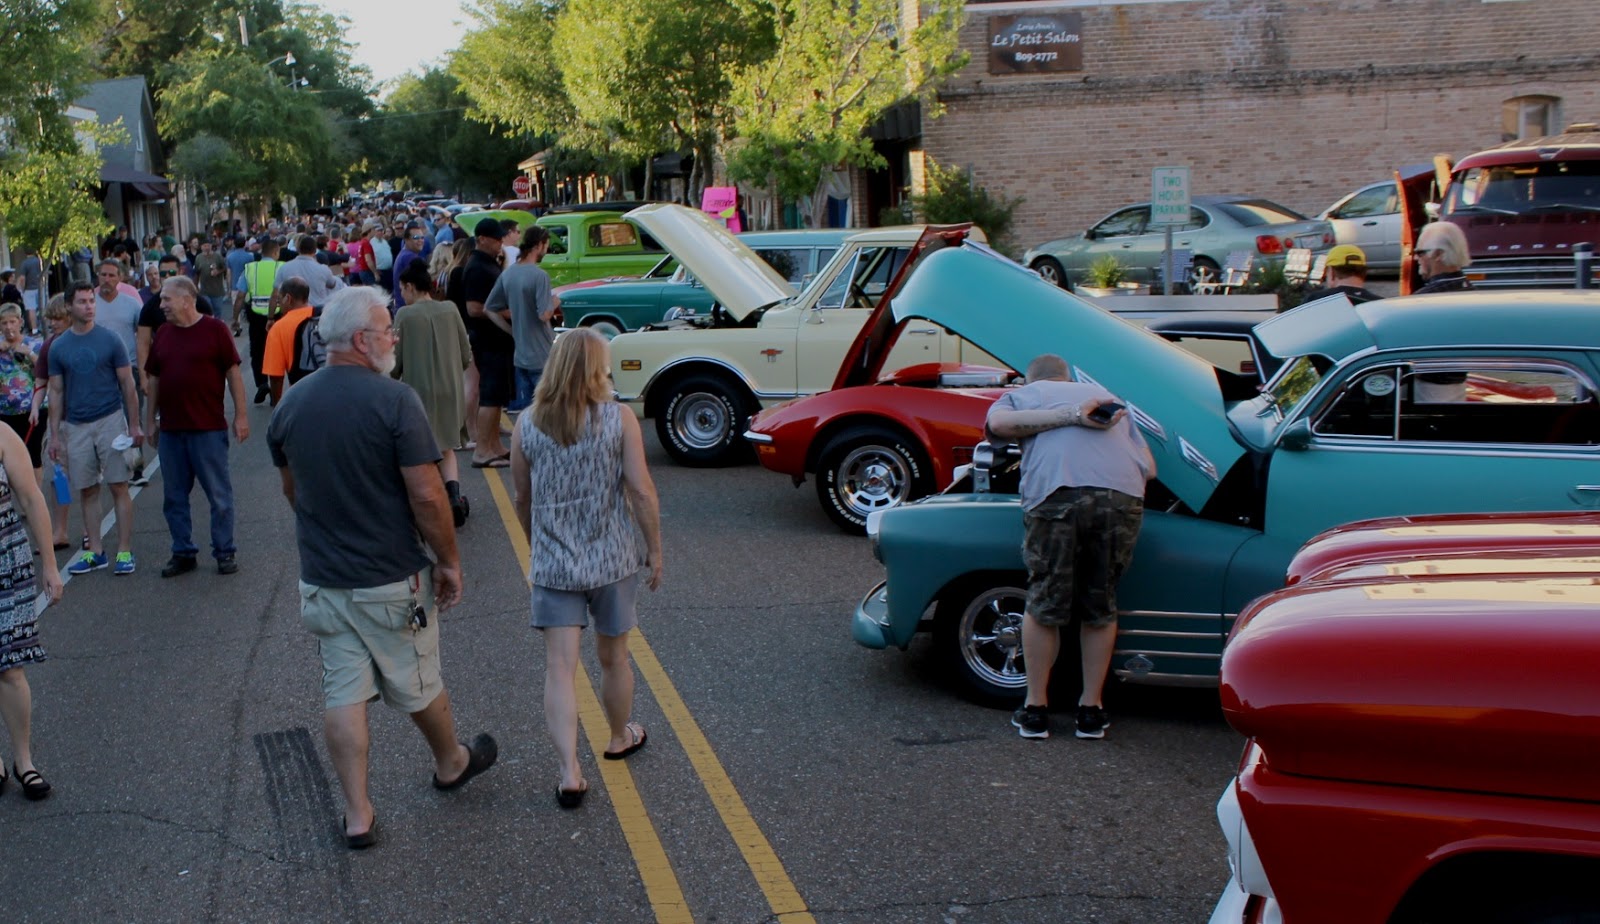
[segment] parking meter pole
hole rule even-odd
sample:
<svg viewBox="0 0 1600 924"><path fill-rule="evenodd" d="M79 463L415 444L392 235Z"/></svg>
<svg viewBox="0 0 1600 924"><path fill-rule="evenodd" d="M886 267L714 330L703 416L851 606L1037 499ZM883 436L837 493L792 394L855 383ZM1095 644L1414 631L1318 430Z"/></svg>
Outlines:
<svg viewBox="0 0 1600 924"><path fill-rule="evenodd" d="M1170 223L1165 227L1164 240L1164 261L1163 266L1164 294L1170 297L1173 293L1173 277L1175 268L1173 264L1173 227Z"/></svg>
<svg viewBox="0 0 1600 924"><path fill-rule="evenodd" d="M1588 289L1593 287L1593 274L1594 244L1589 242L1582 242L1573 245L1573 255L1575 266L1575 288L1580 289Z"/></svg>

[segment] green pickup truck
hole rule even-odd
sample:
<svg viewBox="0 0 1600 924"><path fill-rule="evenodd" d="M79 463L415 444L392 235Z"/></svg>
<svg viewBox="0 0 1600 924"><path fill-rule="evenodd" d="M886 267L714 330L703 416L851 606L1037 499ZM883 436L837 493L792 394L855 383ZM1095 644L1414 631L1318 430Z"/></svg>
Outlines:
<svg viewBox="0 0 1600 924"><path fill-rule="evenodd" d="M620 211L567 211L549 213L539 218L536 223L551 232L550 250L540 264L550 276L553 285L558 286L589 280L620 276L640 276L647 273L667 255L651 240L641 237L639 229L624 220Z"/></svg>

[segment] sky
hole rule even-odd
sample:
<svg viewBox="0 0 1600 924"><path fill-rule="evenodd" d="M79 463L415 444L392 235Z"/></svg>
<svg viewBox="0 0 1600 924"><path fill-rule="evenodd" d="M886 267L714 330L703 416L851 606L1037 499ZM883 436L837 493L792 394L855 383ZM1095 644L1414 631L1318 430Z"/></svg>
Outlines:
<svg viewBox="0 0 1600 924"><path fill-rule="evenodd" d="M465 0L321 0L320 5L335 14L346 14L353 23L345 38L355 47L355 63L366 65L380 83L408 72L420 72L427 63L434 62L447 52L457 47L469 21Z"/></svg>

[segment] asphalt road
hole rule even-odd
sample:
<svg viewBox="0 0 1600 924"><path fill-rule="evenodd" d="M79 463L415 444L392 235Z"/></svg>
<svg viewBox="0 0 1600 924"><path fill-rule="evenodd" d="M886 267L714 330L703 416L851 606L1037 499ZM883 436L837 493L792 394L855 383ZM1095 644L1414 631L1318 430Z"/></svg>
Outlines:
<svg viewBox="0 0 1600 924"><path fill-rule="evenodd" d="M445 676L463 736L487 729L501 741L500 765L455 794L432 790L428 754L407 719L380 705L373 708L372 785L383 843L359 855L342 847L337 783L322 742L318 663L313 642L299 624L293 527L263 442L268 409L251 408L254 437L234 452L241 572L222 578L209 565L173 581L158 578L168 548L157 479L136 498L136 576L97 572L70 581L64 601L40 620L52 661L32 668L37 763L57 788L50 801L25 803L13 785L0 801L1 916L14 921L192 921L367 920L610 922L1203 922L1227 876L1214 807L1243 743L1220 719L1215 693L1124 688L1112 703L1114 726L1102 742L1018 739L1004 712L972 705L941 681L925 641L905 653L865 651L849 639L848 618L859 597L882 577L863 540L838 534L821 512L812 489L756 467L704 472L675 468L647 436L664 512L667 584L644 602L636 716L650 728L650 745L628 762L602 762L582 746L591 794L578 812L555 806L556 765L541 716L542 644L528 625L523 568L497 502L508 481L498 473L466 474L474 514L462 533L468 597L442 620ZM204 546L204 503L196 492L197 537Z"/></svg>

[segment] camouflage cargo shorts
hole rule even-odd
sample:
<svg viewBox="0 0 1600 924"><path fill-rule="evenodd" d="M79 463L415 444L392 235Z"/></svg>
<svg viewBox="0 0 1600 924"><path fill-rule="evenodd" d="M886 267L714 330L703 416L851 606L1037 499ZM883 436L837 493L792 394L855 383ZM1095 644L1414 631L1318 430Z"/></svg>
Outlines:
<svg viewBox="0 0 1600 924"><path fill-rule="evenodd" d="M1046 500L1025 514L1024 562L1028 571L1027 611L1043 626L1063 626L1077 617L1085 626L1100 627L1115 623L1117 610L1115 588L1130 562L1142 521L1143 499L1105 488L1063 488L1055 490Z"/></svg>

